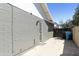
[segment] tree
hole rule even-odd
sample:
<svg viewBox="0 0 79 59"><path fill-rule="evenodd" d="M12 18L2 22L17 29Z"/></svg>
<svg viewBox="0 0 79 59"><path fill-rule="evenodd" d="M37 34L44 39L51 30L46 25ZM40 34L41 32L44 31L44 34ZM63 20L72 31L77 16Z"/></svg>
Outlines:
<svg viewBox="0 0 79 59"><path fill-rule="evenodd" d="M75 10L75 15L74 13L72 24L76 26L79 26L79 4Z"/></svg>
<svg viewBox="0 0 79 59"><path fill-rule="evenodd" d="M72 20L68 19L65 23L62 23L59 25L63 28L71 28L72 26Z"/></svg>

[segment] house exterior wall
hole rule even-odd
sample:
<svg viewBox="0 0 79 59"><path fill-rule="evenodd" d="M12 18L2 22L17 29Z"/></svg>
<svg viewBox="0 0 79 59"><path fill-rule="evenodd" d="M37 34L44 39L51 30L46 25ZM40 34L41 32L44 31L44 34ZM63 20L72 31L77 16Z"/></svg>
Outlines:
<svg viewBox="0 0 79 59"><path fill-rule="evenodd" d="M13 6L13 51L14 51L13 55L18 54L16 53L20 53L27 49L29 49L29 48L34 46L35 45L39 44L41 40L44 41L50 38L49 34L50 34L48 31L48 27L45 22L44 19L42 19L34 15L32 15L29 13L22 10L18 8ZM36 24L38 20L41 22L41 27L40 26L40 22L37 26ZM42 34L40 34L40 30L42 33ZM41 30L39 29L41 28ZM41 35L41 37L39 36Z"/></svg>
<svg viewBox="0 0 79 59"><path fill-rule="evenodd" d="M42 7L40 6L40 3L13 3L11 2L12 5L14 5L20 8L21 9L25 10L26 11L33 14L34 15L44 20L52 20L53 19L49 10L48 9L47 5L46 7L44 6L43 7L45 7L45 9L43 8L42 10ZM52 33L53 33L53 30L51 32L49 32L49 36L52 37L53 35ZM52 26L51 25L50 26L48 26L50 28L47 31L53 27L53 25ZM46 14L50 14L50 15L47 16ZM51 18L51 19L48 18ZM48 11L48 13L47 12ZM46 3L45 3L46 4ZM25 6L24 5L25 5ZM44 10L43 9L44 9ZM45 12L46 12L46 13ZM51 26L51 27L50 27ZM51 34L52 34L52 35ZM51 35L51 36L50 35Z"/></svg>
<svg viewBox="0 0 79 59"><path fill-rule="evenodd" d="M46 20L49 21L53 19L50 12L49 12L47 5L43 3L40 4L40 3L34 3L35 6L40 14L41 14L42 17L43 17L43 20L42 23L43 25L42 25L44 30L43 30L43 34L44 36L41 38L46 39L46 38L52 38L53 37L53 29L52 29L53 28L53 25L47 25L46 22L45 22ZM49 32L49 29L52 29L51 32ZM48 34L46 34L47 32ZM43 5L42 4L43 4ZM46 28L45 27L46 27ZM44 28L45 28L45 29ZM48 35L48 36L47 36Z"/></svg>
<svg viewBox="0 0 79 59"><path fill-rule="evenodd" d="M42 27L41 25L42 31L41 29L42 33L42 36L41 34L42 38L42 41L44 41L48 39L48 27L43 19L40 18L35 15L32 14L25 11L10 4L5 3L3 4L4 3L0 4L0 17L1 15L0 20L0 55L10 55L8 56L13 55L17 55L17 54L22 52L40 43L40 24L36 25L37 21L40 20L41 22L41 23Z"/></svg>
<svg viewBox="0 0 79 59"><path fill-rule="evenodd" d="M3 56L8 55L12 55L12 19L11 16L12 18L12 13L11 8L9 4L0 3L0 55L5 55Z"/></svg>
<svg viewBox="0 0 79 59"><path fill-rule="evenodd" d="M49 39L48 34L48 27L44 20L41 20L42 28L42 41L47 41L45 40Z"/></svg>
<svg viewBox="0 0 79 59"><path fill-rule="evenodd" d="M21 9L33 14L34 15L38 17L43 19L42 15L40 14L38 10L33 3L18 3L20 2L16 3L10 2L11 4ZM24 7L24 5L25 5L25 6Z"/></svg>
<svg viewBox="0 0 79 59"><path fill-rule="evenodd" d="M72 29L73 33L73 40L78 47L79 47L79 26L77 26Z"/></svg>
<svg viewBox="0 0 79 59"><path fill-rule="evenodd" d="M36 26L36 22L41 19L37 17L33 15L32 15L29 13L25 12L22 10L18 8L14 7L13 8L13 36L14 44L13 42L14 46L13 48L14 50L14 55L23 51L35 45L36 44L38 44L40 42L39 37L39 26ZM35 44L34 42L35 39Z"/></svg>

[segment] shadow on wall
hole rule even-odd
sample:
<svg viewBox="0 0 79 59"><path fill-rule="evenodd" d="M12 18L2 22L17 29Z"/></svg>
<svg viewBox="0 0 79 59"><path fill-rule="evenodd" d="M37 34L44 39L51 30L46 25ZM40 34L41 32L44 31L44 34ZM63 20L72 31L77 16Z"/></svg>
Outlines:
<svg viewBox="0 0 79 59"><path fill-rule="evenodd" d="M52 20L48 21L49 20L45 20L46 25L47 23L48 28L48 32L52 32L54 27L54 23L53 25Z"/></svg>
<svg viewBox="0 0 79 59"><path fill-rule="evenodd" d="M62 56L79 56L79 49L74 43L72 40L65 40L64 45L63 54L59 55Z"/></svg>

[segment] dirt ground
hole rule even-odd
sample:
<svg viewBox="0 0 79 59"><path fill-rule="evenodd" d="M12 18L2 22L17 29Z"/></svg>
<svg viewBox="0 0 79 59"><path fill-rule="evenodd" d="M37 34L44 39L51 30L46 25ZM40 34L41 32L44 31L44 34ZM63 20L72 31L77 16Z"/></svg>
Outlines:
<svg viewBox="0 0 79 59"><path fill-rule="evenodd" d="M79 56L79 48L77 47L76 46L73 42L72 40L66 40L59 38L51 38L45 42L41 43L39 44L41 45L38 45L26 52L21 55L22 56Z"/></svg>

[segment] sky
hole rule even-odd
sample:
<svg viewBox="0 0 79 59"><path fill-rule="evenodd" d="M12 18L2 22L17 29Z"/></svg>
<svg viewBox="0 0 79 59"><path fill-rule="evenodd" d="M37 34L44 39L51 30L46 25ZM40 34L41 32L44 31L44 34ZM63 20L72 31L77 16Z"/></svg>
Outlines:
<svg viewBox="0 0 79 59"><path fill-rule="evenodd" d="M75 12L75 10L78 4L76 3L49 3L47 4L49 9L49 10L52 15L53 19L53 21L59 23L57 24L64 22L65 22L69 19L73 20L72 19L72 18Z"/></svg>

